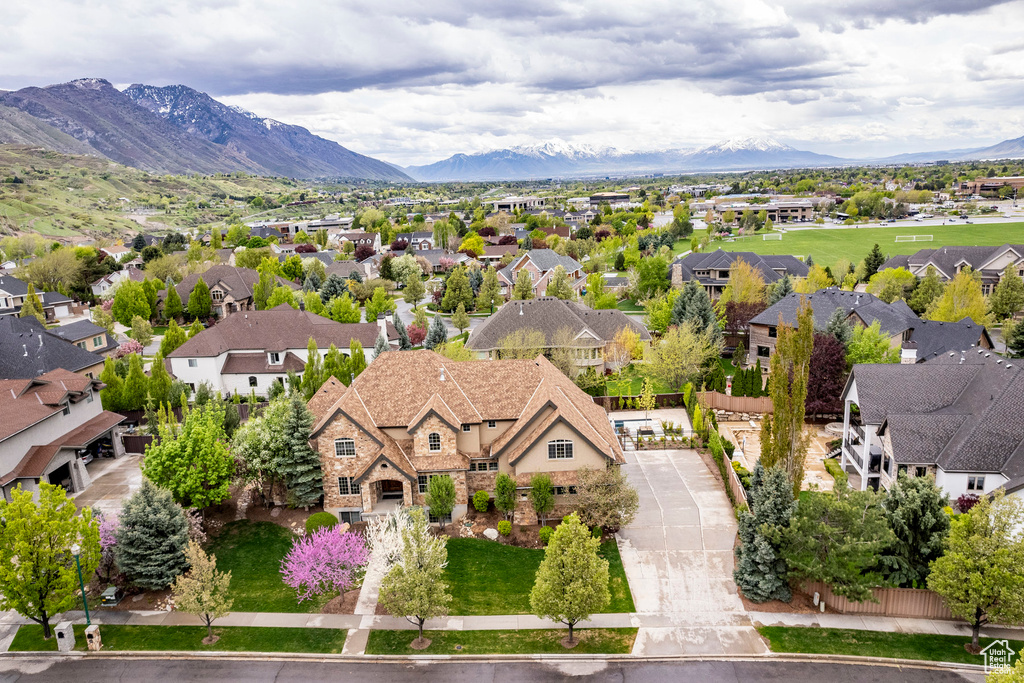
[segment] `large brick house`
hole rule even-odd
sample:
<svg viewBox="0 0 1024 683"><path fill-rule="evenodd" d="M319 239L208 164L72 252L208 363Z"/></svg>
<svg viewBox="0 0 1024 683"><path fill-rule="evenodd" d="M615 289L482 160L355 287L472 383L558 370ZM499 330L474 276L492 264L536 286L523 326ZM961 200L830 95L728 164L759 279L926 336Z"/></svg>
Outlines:
<svg viewBox="0 0 1024 683"><path fill-rule="evenodd" d="M497 271L499 283L503 294L510 294L514 287L520 270L526 270L530 275L534 296L540 296L544 294L556 267L562 266L568 275L569 280L578 295L585 286L585 276L582 265L571 257L561 255L551 249L534 249L512 261L507 267Z"/></svg>
<svg viewBox="0 0 1024 683"><path fill-rule="evenodd" d="M624 463L622 452L605 412L546 359L454 362L430 350L383 353L348 388L331 378L308 403L316 419L310 442L320 454L324 474L325 509L352 523L364 515L383 513L403 505L422 505L430 476L448 473L455 482L457 498L452 518L464 516L470 498L479 490L492 492L499 471L512 475L520 488L520 502L515 514L517 524L536 521L525 495L535 472L549 473L555 490L555 517L571 511L579 467L597 468Z"/></svg>
<svg viewBox="0 0 1024 683"><path fill-rule="evenodd" d="M209 288L212 302L212 313L220 319L237 312L255 310L253 290L259 281L259 272L253 269L224 265L215 265L200 274L191 274L175 287L183 305L187 308L188 302L193 290L201 277ZM289 287L294 290L301 289L298 285L276 275L276 285ZM161 292L161 298L165 298L167 292Z"/></svg>

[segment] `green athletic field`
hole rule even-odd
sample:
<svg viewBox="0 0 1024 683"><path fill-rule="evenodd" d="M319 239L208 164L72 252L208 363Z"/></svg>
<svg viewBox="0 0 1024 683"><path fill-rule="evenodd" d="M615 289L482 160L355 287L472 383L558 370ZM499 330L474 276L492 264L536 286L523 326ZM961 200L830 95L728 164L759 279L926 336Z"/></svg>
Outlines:
<svg viewBox="0 0 1024 683"><path fill-rule="evenodd" d="M942 226L923 226L913 221L885 227L801 230L784 233L781 240L763 240L761 235L739 237L732 242L713 242L707 248L711 250L719 248L728 251L746 251L762 254L788 254L803 257L810 254L816 264L830 266L840 259L845 258L857 263L868 254L874 244L878 243L885 256L914 253L920 250L950 245L973 246L996 246L1006 243L1024 244L1024 223L958 224ZM933 235L933 241L895 242L896 236Z"/></svg>

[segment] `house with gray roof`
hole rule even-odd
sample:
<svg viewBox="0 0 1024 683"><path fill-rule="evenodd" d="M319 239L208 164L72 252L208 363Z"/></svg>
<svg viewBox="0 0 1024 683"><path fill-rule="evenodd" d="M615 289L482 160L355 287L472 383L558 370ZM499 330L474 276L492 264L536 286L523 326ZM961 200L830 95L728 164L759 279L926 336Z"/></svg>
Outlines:
<svg viewBox="0 0 1024 683"><path fill-rule="evenodd" d="M512 261L509 265L498 271L498 279L504 294L508 294L512 291L520 270L525 270L530 273L534 296L540 296L544 294L554 269L560 265L564 268L577 295L585 284L585 276L582 265L571 257L561 255L551 249L534 249Z"/></svg>
<svg viewBox="0 0 1024 683"><path fill-rule="evenodd" d="M20 312L28 293L28 284L12 275L0 274L0 316L17 316ZM72 313L72 300L67 296L58 292L49 292L37 291L36 293L40 300L46 321L51 323L61 318L69 317Z"/></svg>
<svg viewBox="0 0 1024 683"><path fill-rule="evenodd" d="M651 336L647 329L631 317L616 309L594 310L580 303L545 296L529 300L518 300L509 302L471 331L466 347L478 358L499 359L503 339L517 332L538 331L545 337L544 351L547 355L554 349L567 345L580 368L594 367L600 375L606 368L616 370L620 368L608 366L605 350L622 328L626 328L638 334L642 342L650 342Z"/></svg>
<svg viewBox="0 0 1024 683"><path fill-rule="evenodd" d="M957 322L927 321L920 319L901 298L889 305L872 294L846 291L833 287L810 294L791 293L750 320L750 359L759 358L763 368L767 368L777 341L777 328L780 324L797 326L797 314L803 299L812 306L816 330L825 330L829 320L837 309L842 309L848 323L861 327L868 327L877 322L881 331L888 337L892 348L901 349L901 363L916 363L954 349L976 347L992 349L993 343L986 329L967 318Z"/></svg>
<svg viewBox="0 0 1024 683"><path fill-rule="evenodd" d="M404 241L408 243L414 251L435 249L434 239L432 231L413 231L415 232L399 233L396 236L396 241Z"/></svg>
<svg viewBox="0 0 1024 683"><path fill-rule="evenodd" d="M98 377L102 370L104 358L100 355L67 340L47 329L34 317L0 316L0 379L30 379L54 370L62 369L91 378Z"/></svg>
<svg viewBox="0 0 1024 683"><path fill-rule="evenodd" d="M69 324L51 328L47 332L51 335L72 343L80 348L95 354L107 355L117 349L119 345L118 341L103 328L88 320L81 320Z"/></svg>
<svg viewBox="0 0 1024 683"><path fill-rule="evenodd" d="M770 285L788 274L791 277L806 277L810 268L801 260L789 255L761 255L750 252L727 252L720 249L710 253L691 253L673 262L670 266L670 279L673 286L678 288L692 280L697 280L713 299L717 299L727 285L731 270L736 262L742 260L759 272L766 284Z"/></svg>
<svg viewBox="0 0 1024 683"><path fill-rule="evenodd" d="M901 471L912 477L931 475L952 500L964 494L986 495L1001 487L1016 495L1024 486L1024 364L1002 358L987 349L971 347L945 352L917 364L855 365L843 392L844 422L840 464L850 475L850 484L858 488L889 489Z"/></svg>
<svg viewBox="0 0 1024 683"><path fill-rule="evenodd" d="M921 250L911 255L899 255L891 257L882 265L881 269L896 268L905 268L918 277L924 277L929 267L933 267L944 283L952 280L963 268L969 268L980 275L983 294L990 295L1000 280L1007 266L1014 266L1020 276L1024 277L1024 245L1016 244L1005 244L1000 246L951 246Z"/></svg>

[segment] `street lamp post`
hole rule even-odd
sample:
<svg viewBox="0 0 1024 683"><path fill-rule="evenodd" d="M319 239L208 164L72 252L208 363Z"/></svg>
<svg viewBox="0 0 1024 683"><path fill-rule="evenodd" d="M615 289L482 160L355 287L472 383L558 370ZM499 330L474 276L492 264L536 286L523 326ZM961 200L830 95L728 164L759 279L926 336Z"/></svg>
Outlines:
<svg viewBox="0 0 1024 683"><path fill-rule="evenodd" d="M80 561L80 553L81 549L79 545L76 544L72 546L71 550L75 558L80 585L87 625L91 625L91 621L84 582L82 572Z"/></svg>

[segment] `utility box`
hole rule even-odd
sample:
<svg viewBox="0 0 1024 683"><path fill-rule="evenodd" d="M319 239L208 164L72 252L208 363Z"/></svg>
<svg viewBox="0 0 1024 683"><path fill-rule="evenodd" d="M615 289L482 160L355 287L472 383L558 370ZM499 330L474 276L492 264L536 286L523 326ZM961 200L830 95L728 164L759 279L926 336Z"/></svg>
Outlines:
<svg viewBox="0 0 1024 683"><path fill-rule="evenodd" d="M70 652L74 650L75 644L75 640L72 622L68 621L64 621L57 624L55 628L55 633L57 638L58 650L61 652Z"/></svg>
<svg viewBox="0 0 1024 683"><path fill-rule="evenodd" d="M85 630L85 635L87 642L87 648L91 651L100 651L102 646L99 625L94 624L89 626Z"/></svg>
<svg viewBox="0 0 1024 683"><path fill-rule="evenodd" d="M101 606L116 606L121 600L121 590L115 586L110 586L104 590L101 595Z"/></svg>

